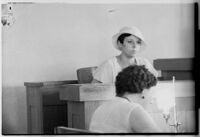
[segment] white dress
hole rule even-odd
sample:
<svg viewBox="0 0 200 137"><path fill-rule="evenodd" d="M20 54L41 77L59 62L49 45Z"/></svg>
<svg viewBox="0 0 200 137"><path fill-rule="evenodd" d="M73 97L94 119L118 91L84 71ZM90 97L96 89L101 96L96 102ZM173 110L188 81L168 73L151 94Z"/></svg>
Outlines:
<svg viewBox="0 0 200 137"><path fill-rule="evenodd" d="M94 79L99 81L103 83L114 83L115 81L115 79L117 75L122 69L117 60L116 56L114 57L113 57L104 62L94 71L93 76ZM158 75L157 71L154 68L148 60L140 57L136 57L135 60L136 58L136 65L145 65L146 68L157 77Z"/></svg>
<svg viewBox="0 0 200 137"><path fill-rule="evenodd" d="M89 128L90 131L104 133L131 133L135 132L131 129L130 120L129 118L132 111L137 107L141 107L140 105L132 102L131 103L127 100L123 98L119 97L115 97L113 100L106 102L97 108L94 113L91 120Z"/></svg>

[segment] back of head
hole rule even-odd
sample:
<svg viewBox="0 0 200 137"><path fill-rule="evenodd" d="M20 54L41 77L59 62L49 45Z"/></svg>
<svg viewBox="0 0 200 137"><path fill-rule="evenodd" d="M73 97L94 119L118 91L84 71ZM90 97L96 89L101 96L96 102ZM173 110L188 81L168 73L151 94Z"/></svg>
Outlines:
<svg viewBox="0 0 200 137"><path fill-rule="evenodd" d="M145 89L148 89L157 84L157 80L155 76L149 71L145 67L144 65L139 66L137 65L131 65L124 69L120 72L118 74L116 78L115 87L116 85L116 92L117 96L122 96L127 92L132 94L133 93L143 93L141 92Z"/></svg>

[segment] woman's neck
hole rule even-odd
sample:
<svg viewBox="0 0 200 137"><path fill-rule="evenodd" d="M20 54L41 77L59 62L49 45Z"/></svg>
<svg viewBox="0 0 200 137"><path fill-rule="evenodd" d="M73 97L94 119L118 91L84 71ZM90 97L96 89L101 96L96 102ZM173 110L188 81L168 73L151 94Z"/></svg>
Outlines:
<svg viewBox="0 0 200 137"><path fill-rule="evenodd" d="M124 98L130 101L131 102L140 103L138 104L143 104L144 100L142 93L133 94L135 93L132 94L126 93L121 97Z"/></svg>
<svg viewBox="0 0 200 137"><path fill-rule="evenodd" d="M124 68L130 65L136 64L136 57L135 56L129 57L125 56L127 55L121 54L118 56L117 55L118 62L122 68Z"/></svg>

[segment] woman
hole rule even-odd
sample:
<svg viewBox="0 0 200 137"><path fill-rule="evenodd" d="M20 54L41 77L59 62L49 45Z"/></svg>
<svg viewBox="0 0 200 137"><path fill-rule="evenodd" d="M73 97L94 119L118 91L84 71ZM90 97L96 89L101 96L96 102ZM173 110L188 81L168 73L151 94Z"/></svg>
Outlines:
<svg viewBox="0 0 200 137"><path fill-rule="evenodd" d="M90 125L90 130L95 132L110 133L142 133L157 132L161 132L157 126L154 122L150 115L144 109L140 104L144 103L145 99L142 94L144 89L148 89L157 84L157 78L143 66L132 65L122 70L117 76L115 84L116 90L116 96L114 99L104 103L96 109L92 117Z"/></svg>
<svg viewBox="0 0 200 137"><path fill-rule="evenodd" d="M97 68L93 74L93 83L114 83L117 75L122 69L130 65L143 65L157 77L158 76L157 72L154 68L150 63L149 61L143 58L139 57L137 57L137 53L143 49L146 45L144 41L144 38L140 30L135 27L123 27L119 32L113 36L113 43L116 48L121 51L121 54L117 56L113 57L109 59L103 63Z"/></svg>

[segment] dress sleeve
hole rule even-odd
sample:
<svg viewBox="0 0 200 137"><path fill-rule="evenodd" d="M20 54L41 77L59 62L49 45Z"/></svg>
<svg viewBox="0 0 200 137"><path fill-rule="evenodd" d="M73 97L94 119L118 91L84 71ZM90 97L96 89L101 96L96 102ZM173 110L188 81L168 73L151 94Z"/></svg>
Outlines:
<svg viewBox="0 0 200 137"><path fill-rule="evenodd" d="M99 66L98 67L95 71L94 70L93 77L94 79L103 83L113 83L114 79L113 81L113 72L112 65L109 61L109 60L103 63Z"/></svg>

